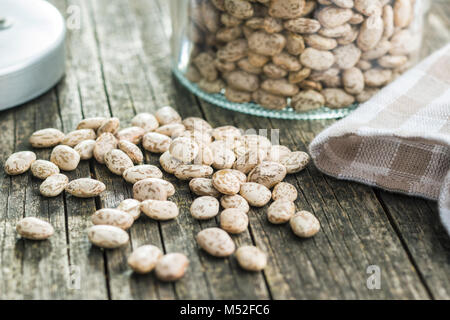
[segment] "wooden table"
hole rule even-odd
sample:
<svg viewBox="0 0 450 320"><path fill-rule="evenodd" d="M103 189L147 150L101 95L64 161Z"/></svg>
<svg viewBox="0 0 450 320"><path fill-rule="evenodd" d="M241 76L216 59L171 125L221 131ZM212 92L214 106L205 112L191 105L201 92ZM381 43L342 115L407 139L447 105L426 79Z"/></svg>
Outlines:
<svg viewBox="0 0 450 320"><path fill-rule="evenodd" d="M175 199L181 209L181 215L174 221L159 223L142 216L130 230L131 242L126 248L104 251L91 245L86 236L91 214L100 207L115 207L122 199L130 197L131 186L96 162L82 162L77 170L68 174L70 179L92 176L106 183L107 189L98 199L81 200L65 194L53 199L45 199L38 194L39 181L28 174L10 178L0 169L0 299L289 299L450 299L450 240L440 225L436 203L416 198L396 195L355 183L340 181L321 174L312 164L299 174L288 176L287 181L296 185L299 191L296 208L312 211L320 221L323 230L313 239L301 240L293 235L288 226L274 226L267 222L264 209L254 209L249 213L250 225L248 232L233 237L237 245L255 244L269 254L269 264L263 273L249 273L241 270L234 259L215 259L200 251L193 238L201 229L217 225L217 221L199 222L191 218L188 210L193 197L187 185L167 176L177 187ZM314 136L334 121L284 121L253 117L224 110L202 102L179 85L171 75L168 38L169 22L168 1L142 0L125 1L97 0L51 0L65 15L74 18L80 9L81 28L68 31L67 44L67 75L56 88L37 99L20 107L0 113L0 164L14 151L30 149L28 138L37 128L56 127L67 132L73 130L80 119L93 116L117 116L126 127L134 114L171 104L184 116L203 116L214 126L232 124L241 128L280 128L281 142L296 150L305 150ZM137 276L128 268L126 260L133 248L150 243L154 244L168 252L183 252L189 256L190 266L186 276L175 284L160 283L153 275ZM435 0L429 16L424 55L450 41L450 3L446 0ZM57 231L49 241L36 242L20 239L15 232L15 224L25 216L37 216L51 222ZM381 288L372 290L367 287L368 266L378 266L381 276ZM48 159L50 150L40 150L37 157ZM157 164L158 157L147 153L147 162ZM76 26L77 21L72 19L71 26Z"/></svg>

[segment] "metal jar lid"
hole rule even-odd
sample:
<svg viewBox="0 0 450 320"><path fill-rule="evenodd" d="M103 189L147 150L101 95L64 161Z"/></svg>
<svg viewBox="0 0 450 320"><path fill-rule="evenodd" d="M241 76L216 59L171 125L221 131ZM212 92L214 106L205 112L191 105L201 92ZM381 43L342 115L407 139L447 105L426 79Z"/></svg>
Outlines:
<svg viewBox="0 0 450 320"><path fill-rule="evenodd" d="M66 32L64 19L57 9L46 1L40 0L0 0L0 110L10 108L26 102L38 96L52 88L61 78L64 74L65 60L64 41Z"/></svg>

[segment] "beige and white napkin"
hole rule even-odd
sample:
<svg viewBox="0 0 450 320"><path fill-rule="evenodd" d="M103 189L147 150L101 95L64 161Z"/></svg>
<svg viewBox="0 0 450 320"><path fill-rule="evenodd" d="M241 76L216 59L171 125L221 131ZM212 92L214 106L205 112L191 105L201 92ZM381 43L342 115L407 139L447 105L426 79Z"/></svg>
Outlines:
<svg viewBox="0 0 450 320"><path fill-rule="evenodd" d="M385 88L347 117L339 121L319 134L310 145L310 152L317 167L326 174L339 178L356 181L388 190L435 200L439 200L440 215L445 228L450 234L450 44L429 57Z"/></svg>

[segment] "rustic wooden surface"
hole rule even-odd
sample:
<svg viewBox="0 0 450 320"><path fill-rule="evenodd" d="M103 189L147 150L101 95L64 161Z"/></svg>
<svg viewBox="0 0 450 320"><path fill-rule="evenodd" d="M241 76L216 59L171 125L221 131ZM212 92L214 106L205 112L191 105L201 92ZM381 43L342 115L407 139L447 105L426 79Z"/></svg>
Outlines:
<svg viewBox="0 0 450 320"><path fill-rule="evenodd" d="M450 240L440 225L436 206L433 202L392 194L354 183L340 181L323 175L312 165L297 175L289 176L287 180L297 186L300 195L295 206L313 212L321 222L322 230L314 239L300 240L291 233L288 226L273 226L266 221L264 209L254 209L249 213L250 225L248 232L233 237L238 245L255 243L269 254L269 265L262 273L249 273L241 270L234 259L215 259L199 250L194 240L195 234L203 228L217 225L217 221L199 222L192 219L188 209L193 197L187 185L167 176L178 187L174 199L182 209L178 220L160 223L142 216L132 228L130 245L122 249L105 251L91 246L84 231L90 224L90 216L97 208L115 206L130 195L130 186L97 163L83 161L76 172L68 174L70 179L91 176L104 181L108 189L100 198L88 200L78 199L64 194L52 199L43 199L38 192L39 181L26 174L10 178L0 169L0 299L336 299L450 299ZM184 116L202 116L215 126L233 124L241 128L280 129L281 142L296 150L305 150L314 136L333 121L283 121L252 117L227 111L202 102L179 85L171 76L168 39L170 23L168 1L142 0L125 1L97 0L51 0L66 16L81 9L81 29L69 30L67 42L67 75L55 89L33 101L17 108L0 113L0 165L14 151L29 149L28 138L33 131L47 127L57 127L67 132L74 129L80 119L91 116L117 116L125 127L136 112L151 111L170 103ZM125 263L132 249L149 242L168 252L183 252L189 256L191 263L187 275L175 284L160 283L152 274L143 276L133 274ZM450 3L446 0L434 0L427 22L428 26L424 49L424 55L450 41ZM36 216L50 221L57 231L50 240L42 242L25 241L16 235L15 224L25 216ZM366 285L369 265L378 265L381 272L381 289L369 290ZM147 163L157 164L157 156L146 154ZM36 152L40 158L49 158L49 149Z"/></svg>

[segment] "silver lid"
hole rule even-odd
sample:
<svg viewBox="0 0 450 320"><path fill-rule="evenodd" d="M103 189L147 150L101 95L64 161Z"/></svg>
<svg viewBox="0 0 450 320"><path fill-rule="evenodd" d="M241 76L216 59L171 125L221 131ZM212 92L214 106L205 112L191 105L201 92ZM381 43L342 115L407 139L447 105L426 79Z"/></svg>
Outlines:
<svg viewBox="0 0 450 320"><path fill-rule="evenodd" d="M26 102L38 96L51 88L57 83L64 73L64 57L65 23L63 17L55 7L43 0L0 0L0 110L9 108Z"/></svg>

